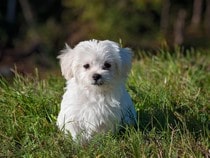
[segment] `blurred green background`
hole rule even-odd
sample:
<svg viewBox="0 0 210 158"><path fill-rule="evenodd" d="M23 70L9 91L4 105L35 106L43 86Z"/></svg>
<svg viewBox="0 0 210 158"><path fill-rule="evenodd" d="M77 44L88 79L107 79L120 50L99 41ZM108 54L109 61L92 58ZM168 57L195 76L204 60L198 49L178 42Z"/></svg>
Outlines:
<svg viewBox="0 0 210 158"><path fill-rule="evenodd" d="M94 38L97 39L108 39L118 42L122 40L123 45L131 47L136 54L139 50L143 50L152 52L166 46L173 49L176 45L186 48L191 48L207 50L210 46L210 1L208 0L117 0L88 0L90 1L81 0L1 0L0 5L0 75L7 76L12 75L11 69L16 65L16 69L23 74L33 73L35 67L37 67L41 73L51 70L56 67L55 62L56 57L64 46L65 41L72 47L80 41Z"/></svg>

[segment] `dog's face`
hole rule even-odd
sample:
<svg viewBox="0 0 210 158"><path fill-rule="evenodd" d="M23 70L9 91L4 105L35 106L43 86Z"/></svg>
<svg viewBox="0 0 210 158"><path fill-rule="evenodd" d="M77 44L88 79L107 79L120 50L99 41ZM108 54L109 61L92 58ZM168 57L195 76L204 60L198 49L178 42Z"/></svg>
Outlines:
<svg viewBox="0 0 210 158"><path fill-rule="evenodd" d="M130 50L126 48L120 48L118 44L114 42L110 41L100 41L93 40L81 42L72 49L68 46L58 58L60 59L62 73L66 79L66 80L70 80L71 78L75 78L78 84L88 87L94 86L101 87L114 86L118 82L125 80L130 70L131 66L131 58L132 54Z"/></svg>

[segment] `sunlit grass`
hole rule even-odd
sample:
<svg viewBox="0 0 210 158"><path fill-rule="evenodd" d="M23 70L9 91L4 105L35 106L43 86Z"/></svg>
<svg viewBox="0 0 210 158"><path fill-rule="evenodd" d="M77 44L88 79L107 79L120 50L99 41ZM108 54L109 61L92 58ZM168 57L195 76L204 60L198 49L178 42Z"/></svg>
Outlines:
<svg viewBox="0 0 210 158"><path fill-rule="evenodd" d="M189 53L184 56L177 52L171 55L166 51L160 51L158 55L152 56L141 53L141 60L133 62L133 68L128 80L127 88L132 97L134 103L138 112L138 129L127 129L124 134L116 135L109 134L96 136L89 145L81 146L73 142L70 137L64 137L55 125L61 99L63 93L64 81L61 76L52 76L42 80L37 76L33 78L29 77L22 77L16 74L13 83L0 79L0 141L1 146L0 151L0 157L98 157L198 157L209 156L210 142L209 138L210 87L210 54L199 52Z"/></svg>

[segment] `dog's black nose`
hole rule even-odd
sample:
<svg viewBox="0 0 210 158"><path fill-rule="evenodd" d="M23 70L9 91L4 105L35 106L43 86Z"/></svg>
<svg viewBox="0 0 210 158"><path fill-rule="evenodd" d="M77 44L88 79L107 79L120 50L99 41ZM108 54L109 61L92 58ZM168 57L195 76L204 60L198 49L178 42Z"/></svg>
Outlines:
<svg viewBox="0 0 210 158"><path fill-rule="evenodd" d="M99 74L93 74L92 78L96 81L100 79L101 77L101 75Z"/></svg>

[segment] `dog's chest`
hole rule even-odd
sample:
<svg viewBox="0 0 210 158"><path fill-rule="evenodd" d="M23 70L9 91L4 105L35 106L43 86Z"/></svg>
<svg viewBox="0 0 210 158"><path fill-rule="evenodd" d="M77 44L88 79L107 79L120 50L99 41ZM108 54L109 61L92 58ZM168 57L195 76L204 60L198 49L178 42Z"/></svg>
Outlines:
<svg viewBox="0 0 210 158"><path fill-rule="evenodd" d="M79 114L80 118L77 118L80 120L81 124L85 126L86 128L90 128L94 129L99 130L114 129L116 125L120 123L121 119L121 107L119 102L113 99L109 99L105 98L104 99L92 100L87 101L79 111Z"/></svg>
<svg viewBox="0 0 210 158"><path fill-rule="evenodd" d="M69 116L68 121L73 122L77 122L79 127L82 129L90 129L94 131L102 131L115 130L116 125L120 124L121 123L122 113L122 106L120 103L120 91L113 92L104 94L100 93L94 93L93 91L89 91L81 90L81 89L77 87L71 86L74 87L74 92L73 89L71 91L67 91L64 97L63 103L67 103L63 107L68 115Z"/></svg>

